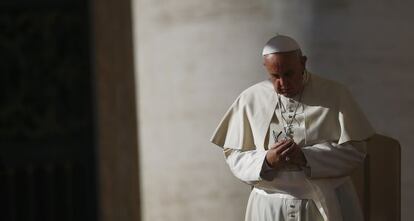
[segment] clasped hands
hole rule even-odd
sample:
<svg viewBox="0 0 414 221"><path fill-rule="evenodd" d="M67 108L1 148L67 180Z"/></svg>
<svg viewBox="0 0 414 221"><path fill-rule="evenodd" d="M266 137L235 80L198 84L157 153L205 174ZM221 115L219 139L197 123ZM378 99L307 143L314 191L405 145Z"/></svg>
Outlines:
<svg viewBox="0 0 414 221"><path fill-rule="evenodd" d="M292 164L300 166L306 166L306 159L300 147L291 139L284 139L273 144L268 151L266 155L266 162L273 168L279 168L285 166L289 164Z"/></svg>

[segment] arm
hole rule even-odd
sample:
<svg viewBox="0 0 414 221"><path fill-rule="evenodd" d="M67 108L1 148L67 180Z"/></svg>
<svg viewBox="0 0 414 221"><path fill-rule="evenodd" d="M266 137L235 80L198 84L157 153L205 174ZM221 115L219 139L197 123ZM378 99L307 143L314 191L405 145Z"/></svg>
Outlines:
<svg viewBox="0 0 414 221"><path fill-rule="evenodd" d="M241 180L249 184L254 184L262 179L269 180L273 179L274 173L278 169L283 167L287 165L287 161L284 161L285 157L293 151L293 147L297 147L295 143L291 141L284 141L273 144L269 150L257 150L243 151L229 148L225 148L224 152L226 159L226 161L234 175Z"/></svg>
<svg viewBox="0 0 414 221"><path fill-rule="evenodd" d="M225 148L223 151L228 165L233 174L239 179L244 182L248 184L253 185L261 180L262 180L261 173L265 163L265 159L267 151L261 151L255 150L243 151L235 149Z"/></svg>
<svg viewBox="0 0 414 221"><path fill-rule="evenodd" d="M307 168L305 168L305 171L309 177L314 178L323 178L345 176L350 174L350 172L362 163L365 157L366 149L366 143L363 141L351 141L341 144L339 144L328 142L303 147L302 150L307 162Z"/></svg>

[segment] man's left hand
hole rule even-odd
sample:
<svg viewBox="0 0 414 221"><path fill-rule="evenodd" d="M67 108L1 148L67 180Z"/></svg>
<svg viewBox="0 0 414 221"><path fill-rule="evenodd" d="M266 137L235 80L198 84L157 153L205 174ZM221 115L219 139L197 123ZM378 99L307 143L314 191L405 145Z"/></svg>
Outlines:
<svg viewBox="0 0 414 221"><path fill-rule="evenodd" d="M292 150L287 156L286 159L285 159L287 163L295 164L301 166L306 166L307 162L305 157L300 147L294 142L293 141L293 146L289 147L293 149Z"/></svg>

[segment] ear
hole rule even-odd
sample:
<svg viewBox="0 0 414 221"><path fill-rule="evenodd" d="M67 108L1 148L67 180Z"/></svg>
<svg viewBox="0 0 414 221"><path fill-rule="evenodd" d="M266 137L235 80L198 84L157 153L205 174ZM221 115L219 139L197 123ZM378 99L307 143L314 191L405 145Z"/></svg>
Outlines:
<svg viewBox="0 0 414 221"><path fill-rule="evenodd" d="M306 70L306 65L307 57L306 56L302 56L300 60L301 66L302 64L303 70L302 74L303 76Z"/></svg>
<svg viewBox="0 0 414 221"><path fill-rule="evenodd" d="M301 63L305 69L306 66L307 58L306 56L302 56L301 59Z"/></svg>
<svg viewBox="0 0 414 221"><path fill-rule="evenodd" d="M270 55L266 54L268 55L264 55L262 60L263 62L263 66L266 66L266 61L267 63L268 57Z"/></svg>

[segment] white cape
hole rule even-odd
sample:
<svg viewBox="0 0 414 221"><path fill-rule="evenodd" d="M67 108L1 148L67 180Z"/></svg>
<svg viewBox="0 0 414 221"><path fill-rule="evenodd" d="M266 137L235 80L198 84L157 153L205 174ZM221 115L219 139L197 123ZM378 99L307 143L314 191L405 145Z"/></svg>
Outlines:
<svg viewBox="0 0 414 221"><path fill-rule="evenodd" d="M305 127L305 131L306 135L301 146L309 146L320 143L327 142L334 142L338 144L342 144L349 141L360 141L365 140L374 134L374 131L348 90L341 84L325 79L313 74L309 74L309 78L306 84L301 101L304 105L304 111L306 116ZM247 89L239 96L226 113L211 138L211 142L223 148L229 148L243 150L265 150L265 138L267 133L278 102L277 95L271 82L267 80L259 83ZM314 188L314 200L322 214L326 220L341 220L341 215L339 210L338 200L335 194L335 189L342 185L349 186L349 177L336 178L308 179Z"/></svg>

